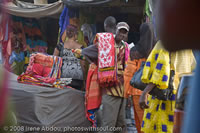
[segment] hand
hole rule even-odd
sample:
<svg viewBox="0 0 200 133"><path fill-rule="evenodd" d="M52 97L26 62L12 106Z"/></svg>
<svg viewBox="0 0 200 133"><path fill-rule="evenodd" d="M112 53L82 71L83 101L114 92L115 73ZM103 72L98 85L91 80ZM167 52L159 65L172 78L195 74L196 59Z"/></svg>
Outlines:
<svg viewBox="0 0 200 133"><path fill-rule="evenodd" d="M82 50L80 49L75 49L71 51L75 53L77 53L75 54L81 55Z"/></svg>
<svg viewBox="0 0 200 133"><path fill-rule="evenodd" d="M139 104L141 109L146 109L150 107L147 105L147 94L143 92L141 96L140 95Z"/></svg>
<svg viewBox="0 0 200 133"><path fill-rule="evenodd" d="M81 54L82 50L80 49L76 49L72 50L72 51L77 58L80 58L81 56Z"/></svg>

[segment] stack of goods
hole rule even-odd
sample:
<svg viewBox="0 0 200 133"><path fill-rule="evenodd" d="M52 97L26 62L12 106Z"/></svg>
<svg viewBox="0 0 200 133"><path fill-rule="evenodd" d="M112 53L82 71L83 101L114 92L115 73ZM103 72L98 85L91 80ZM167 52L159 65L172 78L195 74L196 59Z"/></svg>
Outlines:
<svg viewBox="0 0 200 133"><path fill-rule="evenodd" d="M23 28L23 31L25 35L25 42L27 46L27 49L31 52L39 52L46 53L47 49L47 44L43 39L42 33L40 29L40 27L37 21L38 20L32 19L27 19L19 17L13 16L12 15L12 19L14 23L15 24L19 23L21 28ZM20 26L15 26L15 27L19 27ZM22 27L21 25L22 24Z"/></svg>
<svg viewBox="0 0 200 133"><path fill-rule="evenodd" d="M28 84L44 86L62 88L64 88L64 86L69 83L71 79L64 79L66 80L60 79L61 74L62 60L62 58L60 57L47 55L40 53L33 53L30 58L29 65L27 68L26 72L18 77L18 82ZM67 83L66 84L62 84L65 83Z"/></svg>
<svg viewBox="0 0 200 133"><path fill-rule="evenodd" d="M40 28L38 24L33 20L29 20L28 22L27 20L25 24L24 22L24 29L26 36L26 42L28 46L30 51L35 52L39 52L46 53L47 49L47 44L44 40L43 42L42 35L42 31L41 33Z"/></svg>

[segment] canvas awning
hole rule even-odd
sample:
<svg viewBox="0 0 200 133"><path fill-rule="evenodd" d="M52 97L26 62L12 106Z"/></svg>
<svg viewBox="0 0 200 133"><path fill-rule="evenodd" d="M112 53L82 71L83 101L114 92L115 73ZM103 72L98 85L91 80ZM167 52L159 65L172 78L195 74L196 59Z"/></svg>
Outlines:
<svg viewBox="0 0 200 133"><path fill-rule="evenodd" d="M1 5L1 7L5 9L6 12L12 15L23 17L32 18L39 18L51 16L54 16L61 13L64 7L64 5L62 1L58 1L54 3L41 5L35 5L32 3L23 2L16 0L13 2L9 2L9 3L5 5Z"/></svg>
<svg viewBox="0 0 200 133"><path fill-rule="evenodd" d="M62 0L64 3L65 4L69 6L93 6L107 3L112 1L114 0Z"/></svg>

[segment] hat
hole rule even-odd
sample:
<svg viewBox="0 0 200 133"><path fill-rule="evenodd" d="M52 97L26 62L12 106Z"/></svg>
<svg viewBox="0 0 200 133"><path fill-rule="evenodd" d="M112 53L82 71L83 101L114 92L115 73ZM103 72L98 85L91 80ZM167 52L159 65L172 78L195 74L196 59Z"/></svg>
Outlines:
<svg viewBox="0 0 200 133"><path fill-rule="evenodd" d="M118 30L123 29L127 29L125 30L129 31L129 25L125 22L119 22L116 27L117 27Z"/></svg>

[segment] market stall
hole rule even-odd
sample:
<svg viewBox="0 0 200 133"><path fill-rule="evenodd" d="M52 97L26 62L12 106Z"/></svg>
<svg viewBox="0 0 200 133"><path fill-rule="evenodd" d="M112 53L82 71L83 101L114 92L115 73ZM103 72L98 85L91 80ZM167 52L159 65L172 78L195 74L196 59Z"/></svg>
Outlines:
<svg viewBox="0 0 200 133"><path fill-rule="evenodd" d="M42 126L51 127L63 127L61 128L68 127L87 127L91 126L91 124L87 119L85 116L84 108L84 93L80 91L70 88L62 89L45 87L28 85L26 84L21 84L17 82L17 76L13 74L10 74L9 87L11 91L11 96L10 98L11 102L15 107L14 113L17 119L17 122L19 126L30 127L44 127Z"/></svg>

